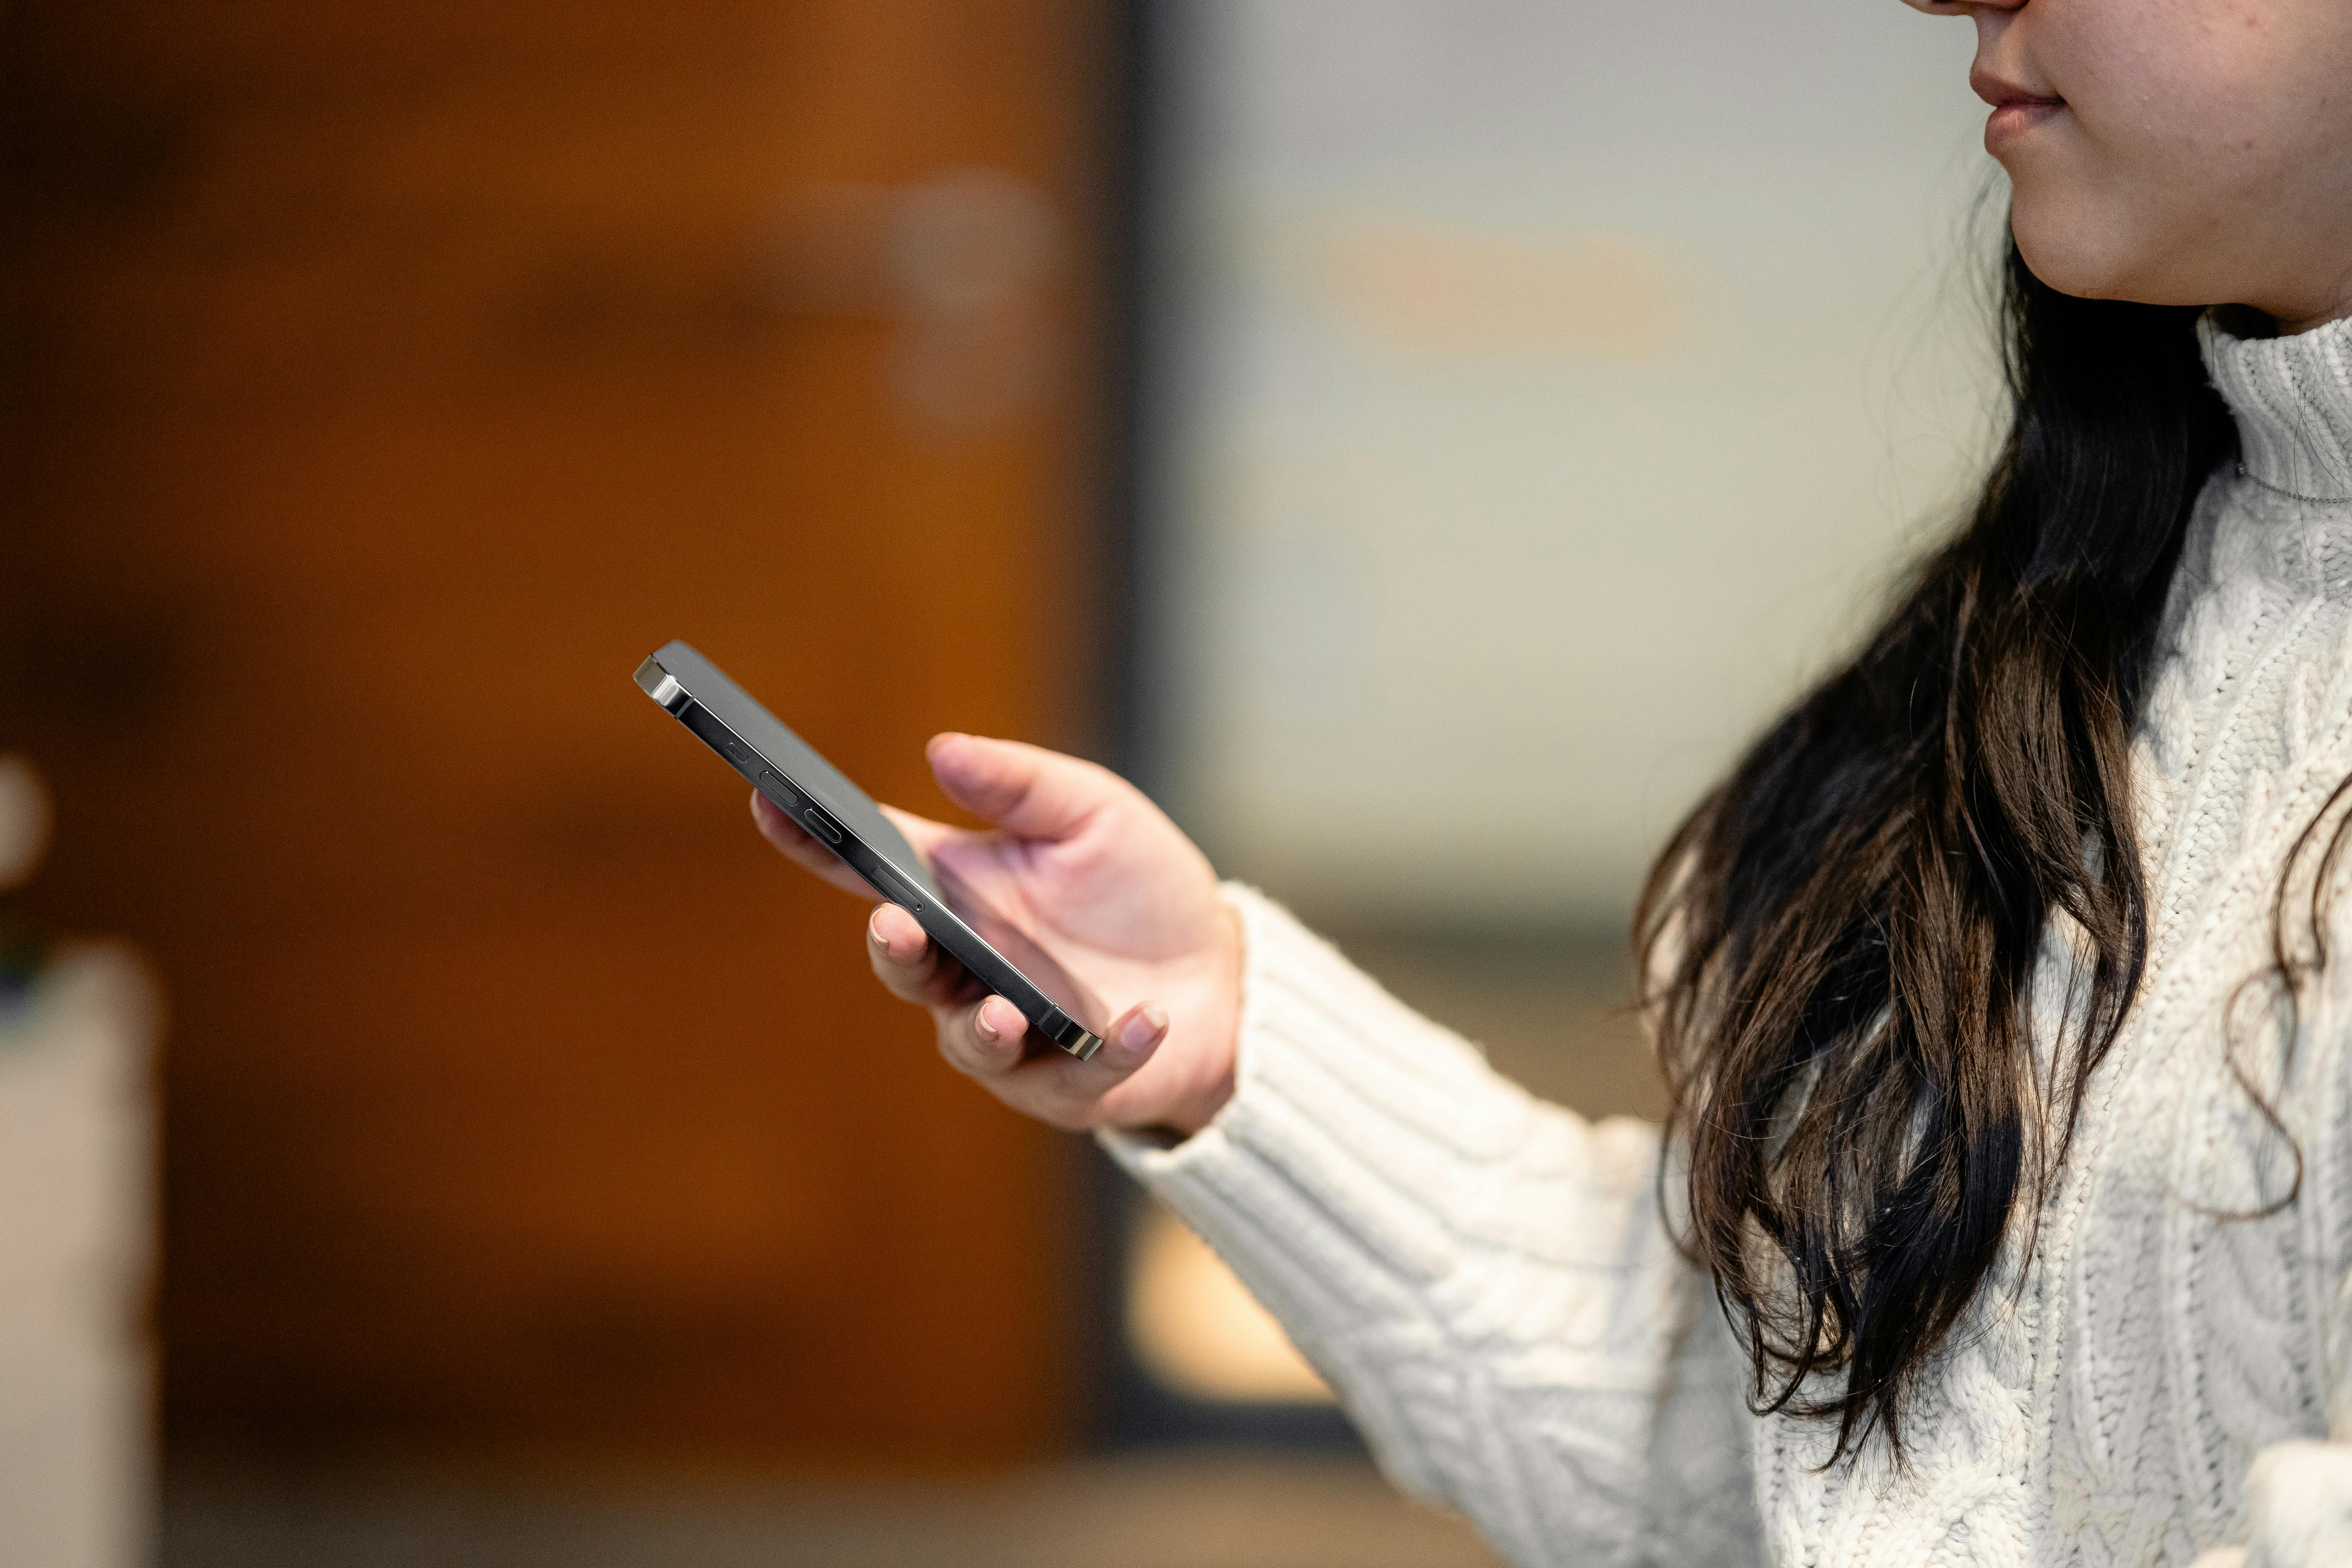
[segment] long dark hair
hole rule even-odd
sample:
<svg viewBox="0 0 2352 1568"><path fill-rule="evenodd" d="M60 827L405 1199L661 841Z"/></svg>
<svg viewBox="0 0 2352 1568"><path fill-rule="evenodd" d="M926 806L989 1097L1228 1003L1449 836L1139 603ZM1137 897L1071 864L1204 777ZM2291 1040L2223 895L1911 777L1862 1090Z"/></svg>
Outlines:
<svg viewBox="0 0 2352 1568"><path fill-rule="evenodd" d="M2145 969L2149 918L2131 802L2129 743L2167 590L2197 491L2236 448L2235 426L2208 381L2196 340L2197 310L2068 298L2039 282L2011 246L2003 275L2001 320L2013 421L1971 517L1916 568L1861 650L1780 718L1677 830L1647 881L1635 933L1671 1100L1670 1136L1687 1140L1686 1239L1748 1343L1759 1412L1784 1409L1836 1421L1836 1458L1878 1429L1900 1458L1904 1399L1992 1269L2016 1210L2063 1161L2088 1077L2115 1041ZM2049 1043L2054 1082L2039 1079L2027 998L2053 912L2073 917L2088 962L2079 1037ZM2043 1103L2063 1108L2057 1139L2044 1139Z"/></svg>

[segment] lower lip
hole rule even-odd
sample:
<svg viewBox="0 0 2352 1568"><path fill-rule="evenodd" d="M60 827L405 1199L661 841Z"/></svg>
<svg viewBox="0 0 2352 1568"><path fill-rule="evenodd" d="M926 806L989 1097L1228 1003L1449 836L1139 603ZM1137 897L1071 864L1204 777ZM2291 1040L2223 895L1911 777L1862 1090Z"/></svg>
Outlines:
<svg viewBox="0 0 2352 1568"><path fill-rule="evenodd" d="M2013 102L1996 108L1988 118L1984 136L1986 150L1997 156L2005 144L2061 112L2066 107L2061 100Z"/></svg>

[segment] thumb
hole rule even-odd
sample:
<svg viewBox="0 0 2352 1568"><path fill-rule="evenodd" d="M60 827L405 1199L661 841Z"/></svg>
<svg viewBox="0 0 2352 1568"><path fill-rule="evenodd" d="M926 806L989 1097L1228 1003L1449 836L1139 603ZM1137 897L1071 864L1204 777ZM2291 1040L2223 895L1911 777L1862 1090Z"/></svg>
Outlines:
<svg viewBox="0 0 2352 1568"><path fill-rule="evenodd" d="M942 791L957 805L1021 837L1058 840L1073 837L1092 816L1110 802L1118 785L1116 777L1097 765L1025 743L948 732L933 737L926 751Z"/></svg>

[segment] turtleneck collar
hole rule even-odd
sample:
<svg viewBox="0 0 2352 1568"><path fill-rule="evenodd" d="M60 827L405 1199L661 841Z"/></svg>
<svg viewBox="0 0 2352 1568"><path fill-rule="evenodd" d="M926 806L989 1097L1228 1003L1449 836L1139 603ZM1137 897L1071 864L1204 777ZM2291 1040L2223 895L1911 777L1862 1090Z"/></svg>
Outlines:
<svg viewBox="0 0 2352 1568"><path fill-rule="evenodd" d="M2291 337L2242 339L2218 326L2210 313L2200 325L2200 344L2210 377L2231 411L2241 437L2242 466L2246 475L2273 490L2312 501L2352 500L2352 320L2340 320Z"/></svg>

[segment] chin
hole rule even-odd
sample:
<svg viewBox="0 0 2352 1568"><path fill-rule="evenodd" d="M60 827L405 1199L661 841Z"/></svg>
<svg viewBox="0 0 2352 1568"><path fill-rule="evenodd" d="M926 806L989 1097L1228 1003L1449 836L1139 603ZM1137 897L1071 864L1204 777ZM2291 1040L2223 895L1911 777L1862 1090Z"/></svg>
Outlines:
<svg viewBox="0 0 2352 1568"><path fill-rule="evenodd" d="M2084 299L2116 300L2158 305L2204 304L2211 301L2199 295L2192 279L2178 276L2163 258L2178 254L2178 248L2141 243L2134 225L2099 221L2097 211L2084 205L2030 203L2021 198L2012 205L2011 230L2026 265L2042 283L2062 293Z"/></svg>
<svg viewBox="0 0 2352 1568"><path fill-rule="evenodd" d="M2080 205L2028 199L2021 192L2012 202L2011 232L2025 264L2043 284L2062 293L2084 298L2118 299L2113 246L2100 244L2096 229Z"/></svg>

